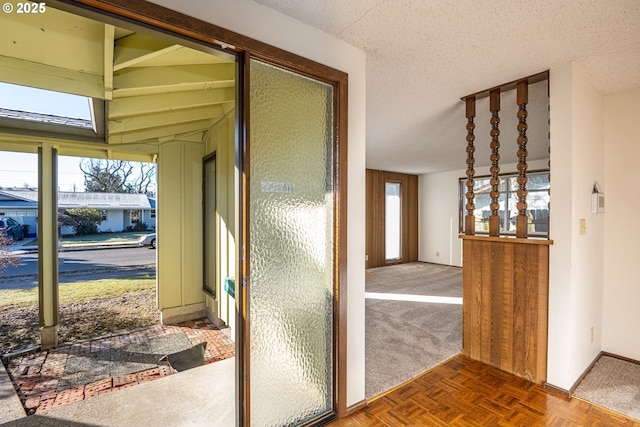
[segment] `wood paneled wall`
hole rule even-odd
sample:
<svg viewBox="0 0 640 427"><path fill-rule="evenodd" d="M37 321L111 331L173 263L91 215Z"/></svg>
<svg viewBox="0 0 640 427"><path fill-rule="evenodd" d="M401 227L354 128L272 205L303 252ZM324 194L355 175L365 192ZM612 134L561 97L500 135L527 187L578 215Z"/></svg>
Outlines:
<svg viewBox="0 0 640 427"><path fill-rule="evenodd" d="M398 173L367 169L366 174L366 251L367 257L366 268L371 268L394 264L418 261L418 176ZM385 259L385 182L396 182L401 184L401 208L402 212L401 259L388 262Z"/></svg>
<svg viewBox="0 0 640 427"><path fill-rule="evenodd" d="M474 236L463 236L463 354L536 383L546 382L547 368L548 296L549 240L495 238Z"/></svg>

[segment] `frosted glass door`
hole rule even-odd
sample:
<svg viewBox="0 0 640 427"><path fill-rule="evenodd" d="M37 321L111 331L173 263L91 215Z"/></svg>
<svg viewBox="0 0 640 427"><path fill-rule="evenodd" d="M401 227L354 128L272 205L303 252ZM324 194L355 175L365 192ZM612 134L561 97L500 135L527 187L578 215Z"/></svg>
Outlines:
<svg viewBox="0 0 640 427"><path fill-rule="evenodd" d="M333 411L333 269L334 263L333 86L254 60L250 64L249 221L249 282L248 286L250 422L252 426L271 426L296 425L308 422Z"/></svg>

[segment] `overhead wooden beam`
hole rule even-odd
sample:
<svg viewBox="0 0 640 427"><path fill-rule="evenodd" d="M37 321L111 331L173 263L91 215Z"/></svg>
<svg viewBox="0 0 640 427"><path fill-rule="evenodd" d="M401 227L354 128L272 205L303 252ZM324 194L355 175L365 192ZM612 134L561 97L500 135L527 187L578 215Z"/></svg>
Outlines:
<svg viewBox="0 0 640 427"><path fill-rule="evenodd" d="M176 136L184 134L189 134L195 132L201 132L209 128L213 122L213 119L177 124L169 126L165 126L120 134L116 134L109 137L109 144L117 145L119 144L142 143L157 141L160 138L164 138L168 136Z"/></svg>
<svg viewBox="0 0 640 427"><path fill-rule="evenodd" d="M156 87L161 88L167 88L173 86L186 86L195 83L202 87L208 85L213 87L216 81L230 82L235 80L236 64L231 63L227 64L188 65L172 66L148 67L133 68L120 71L114 77L114 84L116 89L120 91L132 88Z"/></svg>
<svg viewBox="0 0 640 427"><path fill-rule="evenodd" d="M528 81L530 85L549 79L549 70L534 74L524 78L519 79L497 86L484 90L464 96L460 98L463 101L472 96L474 96L478 99L483 98L489 96L492 91L499 89L503 92L506 92L510 90L516 89L517 83L524 80Z"/></svg>
<svg viewBox="0 0 640 427"><path fill-rule="evenodd" d="M217 120L217 118L225 114L221 104L193 109L186 109L163 112L149 115L138 115L109 121L109 135L113 137L115 134L131 132L164 126L169 126L186 122L204 120Z"/></svg>
<svg viewBox="0 0 640 427"><path fill-rule="evenodd" d="M181 46L156 39L140 33L134 33L117 41L115 45L114 54L114 71L116 71L139 64L150 59L160 56L168 52L181 48Z"/></svg>
<svg viewBox="0 0 640 427"><path fill-rule="evenodd" d="M113 64L114 46L115 28L113 25L105 24L104 41L103 47L104 53L104 95L102 99L111 100L113 95Z"/></svg>
<svg viewBox="0 0 640 427"><path fill-rule="evenodd" d="M113 98L120 98L168 93L187 92L211 90L235 87L235 80L226 80L222 81L216 81L202 82L186 83L168 86L154 86L134 87L114 90Z"/></svg>
<svg viewBox="0 0 640 427"><path fill-rule="evenodd" d="M8 83L73 94L95 98L102 99L104 95L104 83L102 75L95 74L32 62L10 57L0 56L0 69L2 69L2 80Z"/></svg>
<svg viewBox="0 0 640 427"><path fill-rule="evenodd" d="M109 115L109 119L112 120L132 115L149 114L188 108L203 107L222 103L235 102L235 88L226 88L217 90L185 92L142 96L136 97L118 98L113 100L110 104Z"/></svg>

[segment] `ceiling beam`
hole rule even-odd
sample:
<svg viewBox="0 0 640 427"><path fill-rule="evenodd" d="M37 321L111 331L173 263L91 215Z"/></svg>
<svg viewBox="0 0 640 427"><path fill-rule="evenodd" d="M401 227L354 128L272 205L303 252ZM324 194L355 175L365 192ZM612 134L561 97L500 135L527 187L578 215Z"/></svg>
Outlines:
<svg viewBox="0 0 640 427"><path fill-rule="evenodd" d="M122 90L131 88L148 87L156 87L180 85L192 83L209 83L217 81L234 81L236 70L235 64L230 64L181 65L150 67L139 67L123 70L117 73L114 77L114 85L117 90Z"/></svg>
<svg viewBox="0 0 640 427"><path fill-rule="evenodd" d="M168 93L186 92L210 90L227 88L231 88L235 87L235 80L224 80L222 81L198 82L188 83L184 83L168 86L153 86L135 87L123 89L121 88L114 91L113 96L115 98L120 98Z"/></svg>
<svg viewBox="0 0 640 427"><path fill-rule="evenodd" d="M165 112L148 115L127 117L116 120L109 121L109 135L113 136L116 134L136 131L164 126L168 126L185 122L203 120L216 120L225 113L222 105L214 105L195 109L184 109Z"/></svg>
<svg viewBox="0 0 640 427"><path fill-rule="evenodd" d="M231 102L235 101L235 88L226 88L206 91L195 91L175 93L140 96L114 99L110 104L109 113L109 119L112 120L132 115L137 115L157 113L188 108L202 107L212 105Z"/></svg>
<svg viewBox="0 0 640 427"><path fill-rule="evenodd" d="M104 95L104 83L103 76L89 73L42 64L4 56L0 56L0 69L2 69L2 81L9 83L66 93L102 99Z"/></svg>
<svg viewBox="0 0 640 427"><path fill-rule="evenodd" d="M104 55L104 99L111 100L113 96L113 67L114 47L115 27L105 23L104 45L103 43Z"/></svg>
<svg viewBox="0 0 640 427"><path fill-rule="evenodd" d="M202 132L208 129L214 121L208 119L198 121L171 125L121 134L117 134L109 137L108 142L111 145L138 143L157 141L159 139L197 132Z"/></svg>
<svg viewBox="0 0 640 427"><path fill-rule="evenodd" d="M145 61L162 55L181 48L181 46L165 42L139 33L135 33L116 41L114 52L114 71L118 71L128 67L132 67Z"/></svg>

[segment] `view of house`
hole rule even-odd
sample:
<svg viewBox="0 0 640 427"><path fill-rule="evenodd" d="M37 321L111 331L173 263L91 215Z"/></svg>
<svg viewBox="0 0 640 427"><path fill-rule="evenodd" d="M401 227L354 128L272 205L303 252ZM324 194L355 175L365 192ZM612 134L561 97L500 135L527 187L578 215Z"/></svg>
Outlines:
<svg viewBox="0 0 640 427"><path fill-rule="evenodd" d="M98 226L98 232L120 232L132 227L137 223L145 224L146 229L155 229L155 200L143 194L113 193L59 192L58 193L58 210L81 208L89 208L98 210L103 214L103 219ZM38 192L33 190L0 189L0 216L8 216L14 218L20 223L29 227L29 236L37 237ZM69 226L62 226L61 231L63 235L73 234L73 228Z"/></svg>
<svg viewBox="0 0 640 427"><path fill-rule="evenodd" d="M103 212L100 232L121 231L140 223L158 232L156 301L163 325L206 318L217 327L231 328L236 345L234 375L212 395L233 395L229 425L318 425L351 415L371 404L365 392L368 269L416 262L462 268L463 356L569 396L602 354L640 363L636 228L634 221L640 201L623 190L636 188L635 165L640 149L634 116L640 105L640 4L633 0L589 0L368 2L260 0L176 1L63 0L46 3L46 12L22 16L5 11L0 21L0 61L0 82L81 96L90 107L90 119L39 117L5 106L0 109L0 151L38 154L38 190L0 189L0 214L16 219L38 235L40 335L42 348L58 347L57 210L86 206ZM155 163L157 170L157 195L58 192L57 158L63 156ZM183 387L172 398L184 405ZM553 419L553 405L543 410Z"/></svg>

